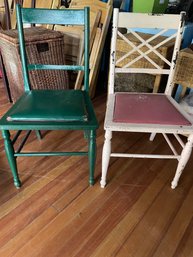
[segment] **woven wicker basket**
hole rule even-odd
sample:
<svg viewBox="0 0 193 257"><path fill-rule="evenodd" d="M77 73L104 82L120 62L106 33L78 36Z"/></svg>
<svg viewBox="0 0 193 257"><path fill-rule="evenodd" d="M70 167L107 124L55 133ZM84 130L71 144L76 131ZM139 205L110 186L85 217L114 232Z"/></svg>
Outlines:
<svg viewBox="0 0 193 257"><path fill-rule="evenodd" d="M174 77L174 82L178 84L180 84L187 87L193 87L193 46L190 46L190 48L186 48L180 51L178 57L176 65L176 71Z"/></svg>
<svg viewBox="0 0 193 257"><path fill-rule="evenodd" d="M31 28L26 28L24 32L25 36L26 46L26 51L27 55L28 63L33 64L65 64L64 55L64 42L62 33L39 27L35 27ZM22 71L20 59L19 50L18 37L17 30L9 30L0 32L0 47L9 83L11 94L14 102L24 91ZM30 84L32 89L67 89L69 84L67 71L49 70L40 70L36 71L30 71Z"/></svg>
<svg viewBox="0 0 193 257"><path fill-rule="evenodd" d="M117 49L116 60L117 60L127 53L133 49L130 45L121 38L117 40ZM167 59L171 59L174 43L173 39L157 49L157 51ZM128 67L133 68L155 68L151 63L144 58L142 58L130 66ZM140 55L136 50L135 52L126 58L125 58L120 62L116 65L119 67L122 67ZM161 67L165 65L163 60L155 54L151 53L147 55L156 63ZM123 35L128 39L135 45L137 46L142 43L135 36L131 34L131 33ZM150 46L154 46L158 44L165 39L167 38L163 36L160 36L149 42ZM142 38L146 40L153 36L150 34L142 33L138 33ZM143 52L145 52L150 49L145 46L144 46L139 49Z"/></svg>

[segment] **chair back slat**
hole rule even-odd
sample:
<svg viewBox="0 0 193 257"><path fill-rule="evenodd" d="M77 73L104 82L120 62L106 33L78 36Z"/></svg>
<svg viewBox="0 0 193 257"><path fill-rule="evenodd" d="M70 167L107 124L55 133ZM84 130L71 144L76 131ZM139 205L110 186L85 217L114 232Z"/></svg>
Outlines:
<svg viewBox="0 0 193 257"><path fill-rule="evenodd" d="M177 28L179 23L180 17L179 15L166 14L162 14L134 13L121 12L120 14L119 12L118 27L123 27L136 28L134 27L143 28L152 28L175 29Z"/></svg>
<svg viewBox="0 0 193 257"><path fill-rule="evenodd" d="M37 24L48 24L67 25L84 25L84 10L80 10L76 9L74 10L62 9L58 10L54 9L32 8L22 8L22 22L24 23Z"/></svg>
<svg viewBox="0 0 193 257"><path fill-rule="evenodd" d="M70 70L77 71L81 70L84 71L84 66L75 65L71 66L73 65L52 65L36 64L28 64L28 68L29 72L31 70Z"/></svg>

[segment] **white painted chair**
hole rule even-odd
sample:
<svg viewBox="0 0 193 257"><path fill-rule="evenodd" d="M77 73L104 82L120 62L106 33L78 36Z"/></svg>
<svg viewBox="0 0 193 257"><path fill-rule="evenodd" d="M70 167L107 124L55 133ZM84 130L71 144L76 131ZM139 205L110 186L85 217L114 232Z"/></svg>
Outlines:
<svg viewBox="0 0 193 257"><path fill-rule="evenodd" d="M105 131L105 140L103 148L102 165L102 170L101 187L104 188L106 184L106 178L110 157L125 157L148 158L171 159L176 159L178 163L177 169L171 185L173 189L177 186L181 174L191 154L193 143L193 127L191 118L180 107L171 96L174 85L172 81L174 76L176 59L180 47L183 30L185 12L178 15L156 15L121 12L117 9L114 9L113 23L111 45L110 64L107 107L104 127ZM153 140L156 133L161 133L171 149L172 155L167 155L111 153L111 140L113 131L132 132L140 132L151 133L150 140ZM164 94L144 93L118 92L114 92L114 82L116 73L135 73L166 74L169 76ZM173 55L170 61L163 57L158 49L171 39L175 39ZM161 28L158 33L145 40L136 33L136 27L141 28ZM128 48L133 47L133 50L128 50L128 52L122 56L118 53L116 45L119 39L123 39L128 44ZM127 31L142 42L137 46L128 39L128 35L122 34L118 28L127 28ZM163 42L160 42L156 45L152 46L151 42L165 33L170 28L175 33L169 37L163 37ZM182 148L180 155L174 147L167 134L173 134ZM140 58L145 58L147 62L147 68L131 68ZM158 57L167 64L167 68L160 67L151 56L152 53ZM186 144L180 137L180 135L188 135ZM127 58L137 52L141 55L133 58ZM145 45L146 50L141 51ZM125 63L120 67L120 62Z"/></svg>

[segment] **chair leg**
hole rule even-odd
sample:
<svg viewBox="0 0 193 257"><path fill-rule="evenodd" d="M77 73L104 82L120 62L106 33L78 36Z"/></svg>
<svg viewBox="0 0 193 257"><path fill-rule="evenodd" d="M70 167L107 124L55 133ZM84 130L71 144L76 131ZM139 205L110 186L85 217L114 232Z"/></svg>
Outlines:
<svg viewBox="0 0 193 257"><path fill-rule="evenodd" d="M94 185L94 173L96 157L96 132L95 130L91 130L90 132L89 143L89 172L90 170L89 179L89 183L90 185Z"/></svg>
<svg viewBox="0 0 193 257"><path fill-rule="evenodd" d="M14 150L11 139L10 138L10 134L8 130L4 130L3 129L2 134L4 141L5 150L7 157L12 173L14 181L14 186L15 184L16 188L20 188L21 186L21 182L20 182L17 170L17 166L16 159L14 155Z"/></svg>
<svg viewBox="0 0 193 257"><path fill-rule="evenodd" d="M156 135L156 133L151 133L149 140L152 141L153 141Z"/></svg>
<svg viewBox="0 0 193 257"><path fill-rule="evenodd" d="M156 75L154 84L153 93L158 93L159 88L161 80L161 75Z"/></svg>
<svg viewBox="0 0 193 257"><path fill-rule="evenodd" d="M39 141L40 140L42 139L41 131L37 130L35 130L36 135Z"/></svg>
<svg viewBox="0 0 193 257"><path fill-rule="evenodd" d="M112 131L108 131L108 129L105 133L105 140L103 148L102 159L102 175L100 183L102 188L104 188L106 184L106 177L109 163L111 151L111 145Z"/></svg>
<svg viewBox="0 0 193 257"><path fill-rule="evenodd" d="M177 168L174 178L171 184L171 188L174 189L177 187L179 180L180 177L190 157L192 151L193 143L193 134L191 134L188 138L187 142L183 150L182 151L181 155Z"/></svg>
<svg viewBox="0 0 193 257"><path fill-rule="evenodd" d="M84 137L87 141L89 139L90 131L89 130L85 130L84 133Z"/></svg>

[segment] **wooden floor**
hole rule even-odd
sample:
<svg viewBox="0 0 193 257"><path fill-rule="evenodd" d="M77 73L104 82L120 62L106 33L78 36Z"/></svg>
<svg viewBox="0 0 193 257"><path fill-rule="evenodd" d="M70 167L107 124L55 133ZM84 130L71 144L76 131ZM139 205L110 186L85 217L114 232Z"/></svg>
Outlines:
<svg viewBox="0 0 193 257"><path fill-rule="evenodd" d="M101 168L101 154L104 134L103 124L106 96L102 95L93 100L97 116L100 122L100 127L97 133L97 157L95 177L97 181L93 187L88 186L88 162L86 157L27 157L18 159L19 173L23 184L20 190L15 189L10 170L3 149L2 137L0 140L0 257L77 257L189 257L193 257L193 156L189 162L180 181L178 188L171 190L170 185L176 166L176 161L115 158L111 160L108 175L108 184L105 189L101 189L99 184ZM43 132L44 136L43 141L38 141L33 133L26 146L26 150L51 149L84 149L85 143L81 133L63 132ZM157 135L154 142L150 142L146 134L125 134L117 133L117 137L113 141L113 148L117 150L129 151L131 149L144 152L146 151L163 153L170 152L161 136ZM10 105L6 99L4 90L1 83L0 92L0 109L1 115Z"/></svg>

